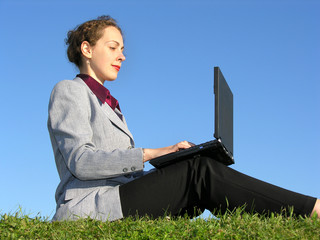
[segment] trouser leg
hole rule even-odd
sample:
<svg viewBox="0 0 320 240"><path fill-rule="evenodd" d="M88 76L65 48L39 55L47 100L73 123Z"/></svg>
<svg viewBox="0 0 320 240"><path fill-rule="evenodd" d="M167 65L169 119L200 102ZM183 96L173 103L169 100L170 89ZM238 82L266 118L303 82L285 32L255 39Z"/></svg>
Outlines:
<svg viewBox="0 0 320 240"><path fill-rule="evenodd" d="M280 188L278 187L240 173L220 163L209 158L201 157L187 160L165 167L129 183L120 186L120 197L124 217L137 214L141 216L147 215L155 217L164 216L165 214L178 215L182 215L186 213L193 216L200 212L194 212L194 208L203 210L207 209L211 211L218 210L224 211L238 207L244 206L246 211L252 211L260 213L271 212L278 212L292 206L295 214L302 215L309 215L315 203L316 199Z"/></svg>

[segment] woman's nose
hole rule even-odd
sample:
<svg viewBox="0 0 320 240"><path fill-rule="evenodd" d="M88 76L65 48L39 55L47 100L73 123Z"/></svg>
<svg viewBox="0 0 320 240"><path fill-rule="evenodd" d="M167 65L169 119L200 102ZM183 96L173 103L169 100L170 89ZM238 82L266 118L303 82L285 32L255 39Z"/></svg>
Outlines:
<svg viewBox="0 0 320 240"><path fill-rule="evenodd" d="M121 52L119 55L117 60L121 61L122 62L126 59L123 53Z"/></svg>

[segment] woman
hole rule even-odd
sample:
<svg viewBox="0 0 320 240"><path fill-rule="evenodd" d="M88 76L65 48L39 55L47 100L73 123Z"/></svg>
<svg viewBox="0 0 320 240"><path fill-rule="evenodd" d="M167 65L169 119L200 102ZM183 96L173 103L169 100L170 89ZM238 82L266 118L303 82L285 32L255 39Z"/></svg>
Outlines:
<svg viewBox="0 0 320 240"><path fill-rule="evenodd" d="M56 192L57 210L53 220L69 220L86 217L90 217L104 221L118 219L132 215L158 217L167 214L174 216L188 214L192 216L198 215L205 209L212 211L216 209L223 211L244 205L246 211L255 211L259 213L278 212L289 207L294 207L294 213L300 215L311 215L317 212L320 217L320 203L318 199L291 192L249 177L206 157L195 157L169 166L161 169L148 172L143 171L144 162L159 156L193 146L188 141L182 141L172 146L156 149L135 148L133 138L127 127L125 119L121 112L118 102L103 85L105 81L111 81L115 80L125 58L123 54L124 45L121 30L113 18L106 16L86 22L69 32L67 40L69 60L79 68L80 74L73 80L65 80L58 83L54 88L50 97L48 126L57 168L61 181Z"/></svg>

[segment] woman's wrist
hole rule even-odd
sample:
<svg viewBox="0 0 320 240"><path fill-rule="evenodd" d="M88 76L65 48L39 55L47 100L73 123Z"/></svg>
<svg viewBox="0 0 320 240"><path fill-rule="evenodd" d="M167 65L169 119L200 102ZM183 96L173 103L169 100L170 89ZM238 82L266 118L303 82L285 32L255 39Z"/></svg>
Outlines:
<svg viewBox="0 0 320 240"><path fill-rule="evenodd" d="M152 151L153 149L142 148L143 154L143 162L146 162L153 158L152 155Z"/></svg>
<svg viewBox="0 0 320 240"><path fill-rule="evenodd" d="M142 148L143 160L144 163L145 161L145 148Z"/></svg>

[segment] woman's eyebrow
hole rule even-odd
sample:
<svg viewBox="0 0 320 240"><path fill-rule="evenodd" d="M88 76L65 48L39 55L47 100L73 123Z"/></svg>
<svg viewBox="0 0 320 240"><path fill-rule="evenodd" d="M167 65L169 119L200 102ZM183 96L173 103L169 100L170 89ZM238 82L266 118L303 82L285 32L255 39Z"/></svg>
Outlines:
<svg viewBox="0 0 320 240"><path fill-rule="evenodd" d="M112 42L118 45L120 45L120 43L118 41L114 40L110 40L110 41L105 42L108 43Z"/></svg>
<svg viewBox="0 0 320 240"><path fill-rule="evenodd" d="M111 40L106 42L107 43L112 42L118 45L119 47L120 45L121 44L117 41L115 40ZM123 45L121 49L124 49L124 47Z"/></svg>

